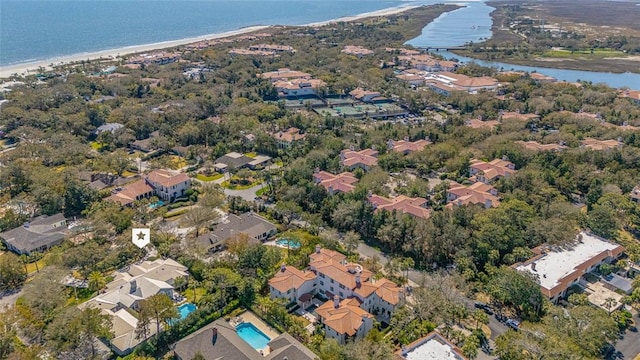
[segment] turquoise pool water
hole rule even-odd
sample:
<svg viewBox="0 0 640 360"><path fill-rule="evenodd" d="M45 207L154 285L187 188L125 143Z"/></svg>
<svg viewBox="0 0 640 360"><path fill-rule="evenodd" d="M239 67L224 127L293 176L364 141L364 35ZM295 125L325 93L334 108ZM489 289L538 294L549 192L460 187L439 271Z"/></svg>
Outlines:
<svg viewBox="0 0 640 360"><path fill-rule="evenodd" d="M177 308L179 314L179 318L173 319L168 321L168 325L172 325L186 318L189 314L197 309L197 305L190 303L184 303Z"/></svg>
<svg viewBox="0 0 640 360"><path fill-rule="evenodd" d="M300 242L297 240L283 238L275 241L276 245L280 246L281 247L287 247L291 249L299 249L301 246Z"/></svg>
<svg viewBox="0 0 640 360"><path fill-rule="evenodd" d="M242 323L236 326L236 331L239 337L241 338L255 349L258 351L266 348L270 340L271 339L267 336L251 323Z"/></svg>
<svg viewBox="0 0 640 360"><path fill-rule="evenodd" d="M153 210L164 205L164 202L160 200L154 203L149 205L149 209Z"/></svg>

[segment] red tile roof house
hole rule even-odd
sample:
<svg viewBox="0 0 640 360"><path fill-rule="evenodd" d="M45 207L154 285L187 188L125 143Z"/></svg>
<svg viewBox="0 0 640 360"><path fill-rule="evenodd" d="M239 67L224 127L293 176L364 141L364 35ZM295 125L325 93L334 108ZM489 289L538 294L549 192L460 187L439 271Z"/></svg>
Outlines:
<svg viewBox="0 0 640 360"><path fill-rule="evenodd" d="M356 100L363 102L371 102L376 98L381 96L380 92L374 91L368 91L359 87L349 92L349 95Z"/></svg>
<svg viewBox="0 0 640 360"><path fill-rule="evenodd" d="M273 85L276 89L280 97L294 97L314 95L318 95L319 89L326 87L326 83L324 81L317 79L310 79L296 78L298 79L284 80L277 80L273 82Z"/></svg>
<svg viewBox="0 0 640 360"><path fill-rule="evenodd" d="M413 198L402 195L396 197L392 199L389 199L375 194L370 194L368 198L369 203L375 208L375 211L379 211L386 210L390 212L396 211L400 213L414 216L419 218L426 219L430 217L431 210L426 208L427 204L427 200L423 198Z"/></svg>
<svg viewBox="0 0 640 360"><path fill-rule="evenodd" d="M272 135L277 141L278 148L283 149L288 149L296 143L302 141L306 138L306 134L299 129L294 127L289 128L289 129L272 134Z"/></svg>
<svg viewBox="0 0 640 360"><path fill-rule="evenodd" d="M350 172L344 172L337 175L332 174L324 171L319 171L317 168L313 176L315 184L324 187L331 196L337 193L347 193L352 191L356 188L354 184L358 182L358 180L355 175Z"/></svg>
<svg viewBox="0 0 640 360"><path fill-rule="evenodd" d="M282 68L275 71L263 73L258 75L260 78L267 79L273 82L279 80L283 80L287 81L287 80L300 78L303 79L311 79L312 75L304 72L291 70L287 68Z"/></svg>
<svg viewBox="0 0 640 360"><path fill-rule="evenodd" d="M325 327L326 335L335 338L342 344L349 338L364 336L371 328L374 315L388 322L393 312L405 302L404 290L391 281L383 278L375 280L372 272L358 264L348 263L345 256L335 251L321 248L319 244L310 256L309 271L301 271L289 266L284 266L269 282L271 298L285 298L296 302L304 308L310 305L314 295L319 294L330 300L316 310Z"/></svg>
<svg viewBox="0 0 640 360"><path fill-rule="evenodd" d="M378 165L378 161L377 156L379 152L374 149L366 149L359 151L354 151L352 147L351 149L344 149L340 154L340 163L342 167L351 171L355 170L356 168L360 168L367 171L373 167Z"/></svg>
<svg viewBox="0 0 640 360"><path fill-rule="evenodd" d="M388 140L387 145L388 149L393 151L402 153L404 155L408 155L409 153L422 151L427 146L431 144L430 140L425 139L421 139L413 142L409 141L409 137L406 137L402 140L396 141Z"/></svg>
<svg viewBox="0 0 640 360"><path fill-rule="evenodd" d="M122 190L106 198L108 200L117 202L124 206L132 206L134 202L156 195L164 201L173 201L177 198L185 196L186 192L190 187L191 183L191 179L184 173L175 174L167 170L154 170L143 178L133 183L125 185Z"/></svg>
<svg viewBox="0 0 640 360"><path fill-rule="evenodd" d="M488 184L497 180L503 177L508 177L516 173L515 166L514 164L505 159L495 159L488 163L480 160L473 159L469 168L470 177L474 180Z"/></svg>
<svg viewBox="0 0 640 360"><path fill-rule="evenodd" d="M341 52L350 55L354 55L360 58L365 57L363 56L373 55L374 51L368 49L360 46L358 46L346 45Z"/></svg>
<svg viewBox="0 0 640 360"><path fill-rule="evenodd" d="M473 204L478 204L483 206L486 208L495 207L499 206L500 202L497 196L498 192L493 186L481 182L477 182L469 186L462 185L456 182L450 182L447 194L448 208L453 208L453 206L459 206Z"/></svg>

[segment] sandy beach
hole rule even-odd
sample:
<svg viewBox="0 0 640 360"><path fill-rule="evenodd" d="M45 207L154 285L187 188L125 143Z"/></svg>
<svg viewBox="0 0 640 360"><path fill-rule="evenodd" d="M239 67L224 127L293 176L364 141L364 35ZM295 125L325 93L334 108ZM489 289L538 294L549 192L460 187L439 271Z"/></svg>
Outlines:
<svg viewBox="0 0 640 360"><path fill-rule="evenodd" d="M0 67L0 78L7 78L15 74L22 75L28 75L38 72L39 67L50 70L53 66L57 66L87 60L96 60L100 59L111 60L115 60L122 56L175 47L206 40L217 39L245 34L265 29L272 26L253 26L231 31L188 38L177 40L130 46L114 49L81 54L77 54L39 61L6 66ZM323 26L338 22L343 22L354 21L370 17L390 15L400 13L420 6L412 5L402 5L404 6L394 7L326 21L307 24L302 26L316 27Z"/></svg>

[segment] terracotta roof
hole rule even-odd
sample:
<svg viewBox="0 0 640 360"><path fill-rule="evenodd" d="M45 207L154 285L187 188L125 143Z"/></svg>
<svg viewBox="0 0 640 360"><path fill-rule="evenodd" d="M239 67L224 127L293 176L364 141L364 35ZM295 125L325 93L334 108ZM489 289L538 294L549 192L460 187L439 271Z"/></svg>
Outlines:
<svg viewBox="0 0 640 360"><path fill-rule="evenodd" d="M344 193L349 192L355 189L354 184L359 180L350 172L345 172L335 175L323 171L315 174L314 173L314 177L320 186L324 187L328 191L330 190L342 192Z"/></svg>
<svg viewBox="0 0 640 360"><path fill-rule="evenodd" d="M489 203L491 207L497 207L501 203L496 195L497 191L493 186L479 182L477 182L468 187L452 181L449 186L448 194L453 194L457 197L446 206L451 208L455 205L460 205L479 204L485 206Z"/></svg>
<svg viewBox="0 0 640 360"><path fill-rule="evenodd" d="M350 336L354 336L363 323L363 318L373 318L373 315L360 308L360 302L356 299L345 299L340 302L338 307L336 308L331 300L326 302L316 309L316 313L321 317L324 325L334 330L339 334L345 334Z"/></svg>
<svg viewBox="0 0 640 360"><path fill-rule="evenodd" d="M619 94L620 97L634 99L632 100L640 101L640 91L638 90L621 90Z"/></svg>
<svg viewBox="0 0 640 360"><path fill-rule="evenodd" d="M327 262L331 261L339 263L346 260L346 256L336 251L331 250L323 248L319 249L309 255L311 263L318 262Z"/></svg>
<svg viewBox="0 0 640 360"><path fill-rule="evenodd" d="M374 54L374 51L368 49L360 46L358 46L346 45L341 52L352 55L356 55L361 56L370 55Z"/></svg>
<svg viewBox="0 0 640 360"><path fill-rule="evenodd" d="M465 88L480 87L493 87L498 85L498 81L493 78L485 76L481 77L470 77L462 74L458 74L449 72L441 72L440 75L453 79L453 83L458 86Z"/></svg>
<svg viewBox="0 0 640 360"><path fill-rule="evenodd" d="M396 197L392 199L390 199L377 195L371 195L368 199L371 204L376 208L376 211L383 210L391 211L395 210L404 214L408 214L425 219L429 218L431 210L422 207L427 203L426 199L417 197L413 198L402 195Z"/></svg>
<svg viewBox="0 0 640 360"><path fill-rule="evenodd" d="M305 133L301 133L300 129L293 127L292 127L288 129L287 130L278 132L273 134L273 137L277 140L288 142L292 142L304 139L307 135Z"/></svg>
<svg viewBox="0 0 640 360"><path fill-rule="evenodd" d="M169 187L177 185L190 180L189 176L185 173L181 173L175 174L167 170L155 170L147 175L147 180L152 183L160 185L164 187Z"/></svg>
<svg viewBox="0 0 640 360"><path fill-rule="evenodd" d="M522 145L527 149L529 150L538 151L561 151L567 148L567 146L562 145L553 143L551 144L542 144L535 141L516 141L515 143Z"/></svg>
<svg viewBox="0 0 640 360"><path fill-rule="evenodd" d="M489 181L492 181L500 177L505 177L513 174L517 171L514 170L514 164L510 162L505 160L495 159L488 163L480 160L473 159L471 162L470 168L483 173L485 178Z"/></svg>
<svg viewBox="0 0 640 360"><path fill-rule="evenodd" d="M306 73L304 72L291 70L287 68L282 68L275 71L263 73L258 75L260 78L268 79L273 81L281 79L311 78L311 74Z"/></svg>
<svg viewBox="0 0 640 360"><path fill-rule="evenodd" d="M313 89L320 88L326 86L326 84L324 81L317 79L311 79L295 78L297 79L285 80L277 80L273 82L273 86L278 90L295 90L303 88L315 88Z"/></svg>
<svg viewBox="0 0 640 360"><path fill-rule="evenodd" d="M374 150L370 149L365 149L360 151L346 150L341 151L341 161L342 165L349 167L359 164L362 164L369 167L373 166L377 166L378 162L377 157L378 152Z"/></svg>
<svg viewBox="0 0 640 360"><path fill-rule="evenodd" d="M421 139L413 142L407 140L391 141L392 149L394 151L403 153L418 152L424 150L425 147L431 144L429 140Z"/></svg>
<svg viewBox="0 0 640 360"><path fill-rule="evenodd" d="M291 289L297 289L301 287L306 281L315 281L316 275L312 272L307 272L301 271L294 267L290 266L286 266L284 270L278 271L269 281L269 285L276 289L282 293L286 292Z"/></svg>
<svg viewBox="0 0 640 360"><path fill-rule="evenodd" d="M528 113L524 114L517 112L501 112L500 116L501 120L525 120L536 119L540 118L540 116L536 114Z"/></svg>
<svg viewBox="0 0 640 360"><path fill-rule="evenodd" d="M359 87L349 92L349 96L350 95L354 98L359 100L366 96L380 96L380 93L376 91L371 91L365 90Z"/></svg>
<svg viewBox="0 0 640 360"><path fill-rule="evenodd" d="M138 197L145 196L153 192L153 188L147 184L147 183L143 178L133 183L125 185L121 191L113 195L109 196L106 200L116 201L123 205L128 205L134 202Z"/></svg>
<svg viewBox="0 0 640 360"><path fill-rule="evenodd" d="M496 126L500 124L500 122L496 120L487 120L485 121L478 119L473 118L465 122L466 127L467 126L475 129L484 128L494 129Z"/></svg>
<svg viewBox="0 0 640 360"><path fill-rule="evenodd" d="M621 147L623 143L613 139L607 140L600 140L591 138L587 138L580 142L585 147L594 150L606 150Z"/></svg>

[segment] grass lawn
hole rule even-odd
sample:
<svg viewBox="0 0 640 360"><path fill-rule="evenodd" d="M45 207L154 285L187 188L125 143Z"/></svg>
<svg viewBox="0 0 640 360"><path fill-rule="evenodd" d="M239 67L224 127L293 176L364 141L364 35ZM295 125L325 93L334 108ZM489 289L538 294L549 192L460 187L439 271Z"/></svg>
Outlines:
<svg viewBox="0 0 640 360"><path fill-rule="evenodd" d="M92 291L86 288L77 288L77 299L75 298L76 292L72 287L67 288L68 294L67 306L77 305L82 303L88 300L96 294Z"/></svg>
<svg viewBox="0 0 640 360"><path fill-rule="evenodd" d="M260 184L260 182L256 181L246 185L237 185L231 184L229 180L225 180L227 181L222 182L221 186L224 188L231 190L245 190L251 188Z"/></svg>
<svg viewBox="0 0 640 360"><path fill-rule="evenodd" d="M41 270L45 267L46 267L45 260L46 256L36 262L30 263L26 265L28 275L29 274L36 273L38 269ZM37 263L37 268L36 266Z"/></svg>
<svg viewBox="0 0 640 360"><path fill-rule="evenodd" d="M284 166L284 165L283 161L277 161L276 160L275 165L282 167Z"/></svg>
<svg viewBox="0 0 640 360"><path fill-rule="evenodd" d="M187 301L193 303L194 301L194 290L190 289L187 289L181 292ZM206 288L198 287L195 290L196 302L200 300L203 296L207 294Z"/></svg>
<svg viewBox="0 0 640 360"><path fill-rule="evenodd" d="M255 152L247 152L249 153L245 153L245 157L246 156L250 158L255 158L259 155Z"/></svg>
<svg viewBox="0 0 640 360"><path fill-rule="evenodd" d="M97 151L101 151L100 150L102 147L103 146L99 143L95 141L94 141L90 143L91 148L92 148Z"/></svg>
<svg viewBox="0 0 640 360"><path fill-rule="evenodd" d="M170 155L169 158L172 168L176 170L184 167L187 166L187 163L185 159L179 156L174 155Z"/></svg>
<svg viewBox="0 0 640 360"><path fill-rule="evenodd" d="M255 192L256 196L262 196L267 190L268 192L268 187L264 187L260 189Z"/></svg>
<svg viewBox="0 0 640 360"><path fill-rule="evenodd" d="M620 51L611 49L593 49L593 53L591 49L580 50L576 50L572 51L567 49L555 49L544 52L543 56L548 57L564 58L568 58L582 56L620 56L626 56L626 54Z"/></svg>
<svg viewBox="0 0 640 360"><path fill-rule="evenodd" d="M126 170L122 173L123 178L124 177L128 177L136 175L137 174Z"/></svg>
<svg viewBox="0 0 640 360"><path fill-rule="evenodd" d="M219 179L223 177L223 174L215 173L214 175L208 176L207 176L203 174L196 174L196 179L206 182L213 181Z"/></svg>
<svg viewBox="0 0 640 360"><path fill-rule="evenodd" d="M179 208L169 211L165 214L163 216L165 219L175 217L183 214L189 211L189 210L190 209L182 207L184 208Z"/></svg>

